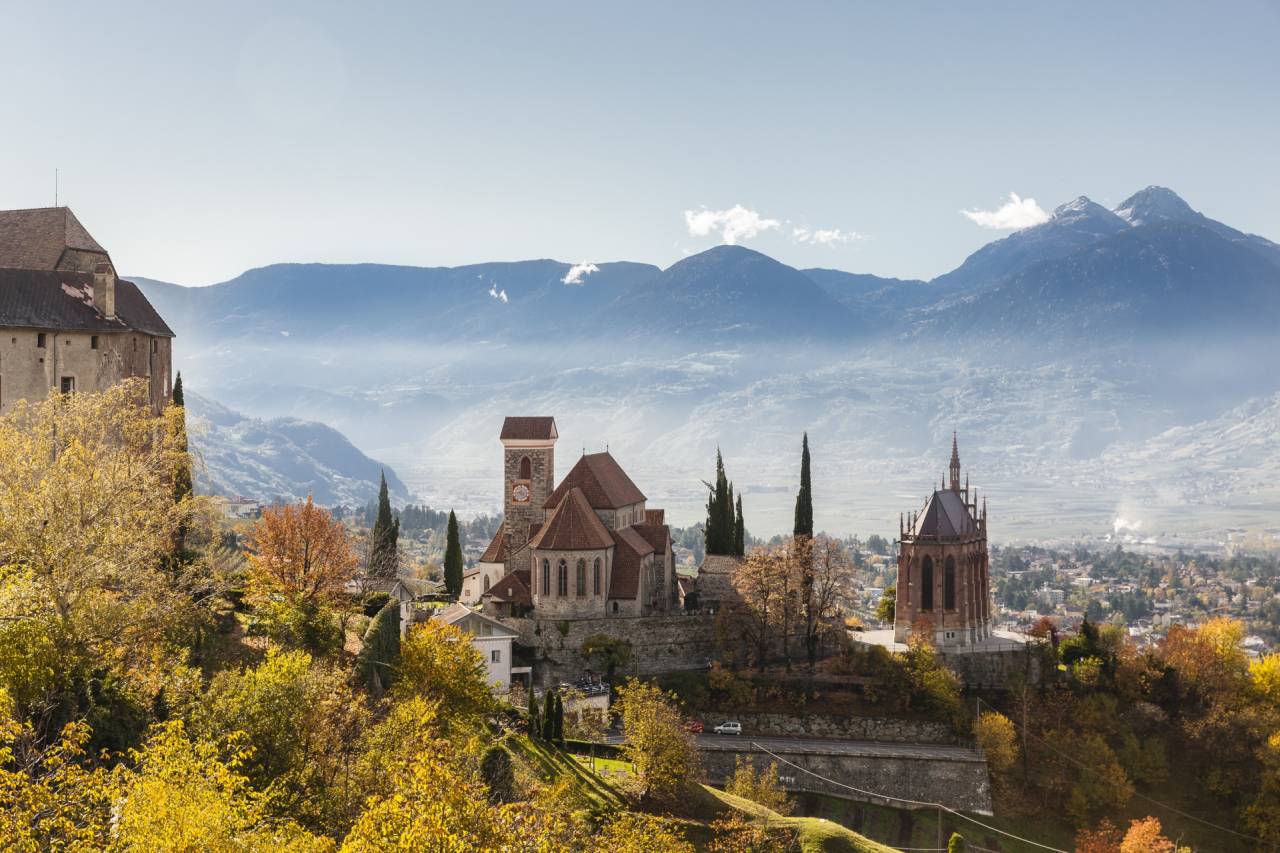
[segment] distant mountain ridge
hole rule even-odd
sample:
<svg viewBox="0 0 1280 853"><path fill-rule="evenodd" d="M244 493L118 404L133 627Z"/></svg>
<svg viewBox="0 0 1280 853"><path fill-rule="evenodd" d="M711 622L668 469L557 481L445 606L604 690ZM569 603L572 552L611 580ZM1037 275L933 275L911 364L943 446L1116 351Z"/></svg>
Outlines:
<svg viewBox="0 0 1280 853"><path fill-rule="evenodd" d="M398 503L409 500L409 491L390 467L366 456L352 445L341 433L321 423L291 418L259 419L247 417L189 390L185 396L191 445L197 458L197 488L201 493L266 500L276 499L301 500L310 495L319 505L362 505L378 494L380 473L386 475L389 493Z"/></svg>

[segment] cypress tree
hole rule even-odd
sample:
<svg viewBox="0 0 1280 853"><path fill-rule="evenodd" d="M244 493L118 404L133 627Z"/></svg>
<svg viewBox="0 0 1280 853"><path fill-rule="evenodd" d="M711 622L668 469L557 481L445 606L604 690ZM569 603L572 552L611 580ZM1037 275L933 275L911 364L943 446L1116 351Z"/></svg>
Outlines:
<svg viewBox="0 0 1280 853"><path fill-rule="evenodd" d="M734 553L738 556L745 556L745 526L742 505L741 495L739 494L737 498L736 507L736 516L734 524Z"/></svg>
<svg viewBox="0 0 1280 853"><path fill-rule="evenodd" d="M447 592L451 597L456 598L460 595L462 587L463 571L463 556L459 536L458 524L455 513L451 510L448 518L446 551L444 561L444 576Z"/></svg>
<svg viewBox="0 0 1280 853"><path fill-rule="evenodd" d="M710 490L707 507L707 519L704 533L706 554L728 555L734 553L734 507L733 488L726 475L721 452L717 448L716 473L715 485Z"/></svg>
<svg viewBox="0 0 1280 853"><path fill-rule="evenodd" d="M180 417L174 427L177 431L181 447L184 453L173 474L173 496L175 504L179 504L193 494L193 475L189 456L185 455L188 449L183 389L180 371L176 376L170 403L178 412ZM188 530L186 518L180 519L175 532L173 559L178 562L188 562L195 556L187 552L185 542Z"/></svg>
<svg viewBox="0 0 1280 853"><path fill-rule="evenodd" d="M542 716L542 739L549 742L554 740L555 730L555 697L552 691L548 690L544 695L544 702Z"/></svg>
<svg viewBox="0 0 1280 853"><path fill-rule="evenodd" d="M541 728L536 697L531 684L527 694L527 714L530 736L535 739L539 738L541 734Z"/></svg>
<svg viewBox="0 0 1280 853"><path fill-rule="evenodd" d="M182 379L180 370L176 375L172 391L171 400L173 406L184 407L184 399Z"/></svg>
<svg viewBox="0 0 1280 853"><path fill-rule="evenodd" d="M376 696L391 685L395 665L400 655L400 607L397 601L391 600L381 608L369 625L364 636L364 643L357 660L356 670L371 692Z"/></svg>
<svg viewBox="0 0 1280 853"><path fill-rule="evenodd" d="M801 466L800 487L797 496L793 534L798 537L802 536L811 538L813 534L813 517L810 468L811 463L806 431L803 440Z"/></svg>
<svg viewBox="0 0 1280 853"><path fill-rule="evenodd" d="M554 740L559 743L563 744L564 740L563 730L564 714L563 702L561 696L557 693L555 699L555 713L553 733Z"/></svg>
<svg viewBox="0 0 1280 853"><path fill-rule="evenodd" d="M393 518L384 470L380 479L377 515L371 533L368 572L371 576L394 577L398 571L398 521Z"/></svg>

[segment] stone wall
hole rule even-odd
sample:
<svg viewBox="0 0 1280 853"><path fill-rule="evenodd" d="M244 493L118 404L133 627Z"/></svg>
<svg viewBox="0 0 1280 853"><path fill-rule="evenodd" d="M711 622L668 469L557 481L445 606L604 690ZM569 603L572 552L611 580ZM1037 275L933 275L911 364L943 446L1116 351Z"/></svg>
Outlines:
<svg viewBox="0 0 1280 853"><path fill-rule="evenodd" d="M1007 689L1012 683L1025 679L1028 684L1037 684L1041 678L1040 659L1033 644L1027 643L1000 649L965 652L951 652L943 647L939 649L943 661L961 680L967 689Z"/></svg>
<svg viewBox="0 0 1280 853"><path fill-rule="evenodd" d="M171 339L136 332L45 331L43 347L38 346L40 331L35 329L4 327L0 329L0 413L8 412L19 399L38 401L60 391L62 377L72 377L76 392L92 393L104 390L128 377L146 377L150 379L151 405L158 411L167 403L171 389Z"/></svg>
<svg viewBox="0 0 1280 853"><path fill-rule="evenodd" d="M941 804L956 809L988 814L992 811L989 776L985 760L979 752L940 748L936 755L923 751L912 754L887 748L884 753L865 751L854 753L833 752L817 746L779 746L770 741L769 751L804 770L779 762L779 774L787 790L820 793L846 798L899 806L905 805L890 798ZM727 736L713 743L700 744L699 756L708 782L714 785L723 785L734 771L735 761L741 756L751 756L757 768L766 767L777 759L751 746L749 737ZM843 784L831 784L820 776Z"/></svg>
<svg viewBox="0 0 1280 853"><path fill-rule="evenodd" d="M584 639L599 634L630 642L632 647L632 661L615 675L650 675L683 670L705 669L714 655L714 617L701 614L665 616L623 616L593 619L561 620L543 618L503 619L503 623L519 634L518 642L535 650L534 680L536 684L549 684L564 680L575 680L588 670L598 671L599 664L584 657L580 651Z"/></svg>
<svg viewBox="0 0 1280 853"><path fill-rule="evenodd" d="M719 717L732 718L741 723L745 735L784 736L901 743L958 744L959 739L948 724L931 721L877 717L760 713L714 714L705 721L710 726L723 722Z"/></svg>

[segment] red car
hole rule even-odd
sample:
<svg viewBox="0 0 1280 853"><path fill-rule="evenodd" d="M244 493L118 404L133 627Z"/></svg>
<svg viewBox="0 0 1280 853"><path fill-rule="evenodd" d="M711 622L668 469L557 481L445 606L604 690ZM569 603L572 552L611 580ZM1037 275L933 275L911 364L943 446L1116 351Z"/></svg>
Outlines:
<svg viewBox="0 0 1280 853"><path fill-rule="evenodd" d="M684 727L684 731L691 733L703 733L704 729L704 724L701 720L691 719L685 722Z"/></svg>

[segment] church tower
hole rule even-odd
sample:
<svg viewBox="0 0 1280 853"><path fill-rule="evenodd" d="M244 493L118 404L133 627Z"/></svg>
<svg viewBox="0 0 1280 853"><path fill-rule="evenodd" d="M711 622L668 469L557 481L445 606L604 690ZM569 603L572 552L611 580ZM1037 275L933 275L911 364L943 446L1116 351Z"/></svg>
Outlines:
<svg viewBox="0 0 1280 853"><path fill-rule="evenodd" d="M991 636L991 601L988 568L987 521L985 498L980 510L975 491L961 483L957 438L954 434L948 481L940 485L919 510L900 521L900 540L895 618L895 642L905 642L913 633L924 633L935 646L967 646L981 643Z"/></svg>
<svg viewBox="0 0 1280 853"><path fill-rule="evenodd" d="M514 553L524 546L530 538L530 525L543 521L543 506L554 489L554 445L559 435L553 417L507 417L504 421L500 439L504 447L504 519L507 536L507 553Z"/></svg>

